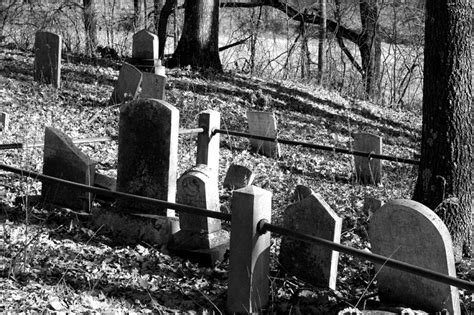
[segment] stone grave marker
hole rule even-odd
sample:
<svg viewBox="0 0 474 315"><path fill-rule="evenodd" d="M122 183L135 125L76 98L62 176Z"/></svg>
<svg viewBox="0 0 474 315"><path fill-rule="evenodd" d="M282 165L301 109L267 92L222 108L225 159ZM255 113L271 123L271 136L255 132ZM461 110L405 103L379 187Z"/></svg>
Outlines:
<svg viewBox="0 0 474 315"><path fill-rule="evenodd" d="M224 180L223 187L234 189L239 189L251 185L253 181L255 176L251 170L247 167L235 164L231 164L227 172Z"/></svg>
<svg viewBox="0 0 474 315"><path fill-rule="evenodd" d="M381 159L370 159L367 157L358 156L354 156L356 175L358 181L363 184L378 184L381 182L382 170ZM354 139L354 150L359 151L366 152L370 152L376 154L382 154L382 137L367 133L356 133L353 135Z"/></svg>
<svg viewBox="0 0 474 315"><path fill-rule="evenodd" d="M337 269L339 253L322 247L315 244L313 245L284 236L282 236L279 260L284 270L301 279L318 286L322 286L335 289L337 273ZM342 221L322 198L319 194L313 193L301 201L291 205L285 210L283 227L299 232L326 239L339 244L341 235Z"/></svg>
<svg viewBox="0 0 474 315"><path fill-rule="evenodd" d="M173 244L168 248L184 256L205 265L213 265L216 260L222 260L225 252L228 249L230 236L228 232L221 229L221 221L217 219L185 213L180 213L179 217L180 221L180 231L173 235ZM177 202L183 204L189 205L204 209L219 211L219 206L218 185L211 169L207 165L201 164L192 168L186 172L178 179L177 188Z"/></svg>
<svg viewBox="0 0 474 315"><path fill-rule="evenodd" d="M8 113L4 112L0 112L0 132L5 132L7 129L8 131L10 115Z"/></svg>
<svg viewBox="0 0 474 315"><path fill-rule="evenodd" d="M132 43L132 57L139 70L146 71L156 72L158 68L156 65L158 64L159 52L159 43L158 36L145 29L133 34Z"/></svg>
<svg viewBox="0 0 474 315"><path fill-rule="evenodd" d="M43 174L83 184L92 186L94 182L95 163L86 155L82 152L73 144L72 139L60 131L54 128L46 127L44 141L44 155ZM81 209L90 210L91 204L91 194L60 184L52 183L44 181L42 184L42 196L45 201L50 203L62 205L74 209Z"/></svg>
<svg viewBox="0 0 474 315"><path fill-rule="evenodd" d="M248 111L247 114L249 130L249 134L253 134L268 137L277 137L277 124L275 114L273 113L257 111ZM251 147L261 154L271 157L280 157L280 145L275 142L251 139L250 140Z"/></svg>
<svg viewBox="0 0 474 315"><path fill-rule="evenodd" d="M118 80L115 87L110 100L112 104L117 104L126 102L134 99L138 96L140 87L142 80L142 73L135 67L127 63L124 63L120 71Z"/></svg>
<svg viewBox="0 0 474 315"><path fill-rule="evenodd" d="M369 224L369 234L372 247L372 252L451 276L456 277L452 244L451 238L448 230L442 221L432 210L417 202L410 200L392 200L384 205L373 214ZM431 312L439 312L443 309L447 309L450 314L460 314L460 308L458 291L456 287L434 281L384 266L376 265L377 275L377 284L381 301L388 303L397 303Z"/></svg>
<svg viewBox="0 0 474 315"><path fill-rule="evenodd" d="M40 31L36 33L34 47L35 58L34 65L34 77L35 81L51 84L57 88L61 87L60 86L61 58L62 36L53 33Z"/></svg>
<svg viewBox="0 0 474 315"><path fill-rule="evenodd" d="M142 72L142 86L140 98L151 98L156 99L165 100L165 95L166 77L165 75L146 72Z"/></svg>
<svg viewBox="0 0 474 315"><path fill-rule="evenodd" d="M298 185L295 187L295 191L293 197L293 201L296 202L300 201L308 197L313 194L313 191L309 187L302 185Z"/></svg>
<svg viewBox="0 0 474 315"><path fill-rule="evenodd" d="M175 202L176 192L176 178L179 123L179 111L174 107L165 101L152 99L139 99L122 105L120 109L117 184L117 191L149 197L171 202ZM144 213L173 216L175 211L161 209L145 204L138 204L124 200L118 200L119 209L126 212Z"/></svg>

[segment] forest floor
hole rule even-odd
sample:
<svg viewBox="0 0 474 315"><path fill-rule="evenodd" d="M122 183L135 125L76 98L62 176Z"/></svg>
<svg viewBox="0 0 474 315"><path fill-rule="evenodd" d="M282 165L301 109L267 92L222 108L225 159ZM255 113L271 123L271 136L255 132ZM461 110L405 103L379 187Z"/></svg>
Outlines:
<svg viewBox="0 0 474 315"><path fill-rule="evenodd" d="M30 207L28 200L40 195L41 184L37 181L0 171L0 311L49 311L102 312L106 311L180 313L192 310L225 313L229 261L223 261L213 268L203 268L144 243L122 245L107 228L95 229L88 215L63 208L36 204ZM236 73L213 74L180 69L169 70L166 94L167 101L180 110L180 128L196 128L198 112L211 108L222 113L221 126L230 130L247 131L246 112L250 110L274 111L278 119L279 137L333 146L351 148L352 133L364 131L383 136L383 154L411 158L419 151L421 123L420 110L383 107L368 102L349 99L314 85L258 78ZM63 61L61 90L33 81L33 53L2 48L0 52L0 111L11 113L10 128L0 136L0 143L28 143L43 142L44 126L53 126L75 139L118 134L119 107L107 104L118 75L118 64L110 61L87 61L67 56ZM405 164L384 161L382 185L364 186L353 182L353 156L282 145L282 156L276 160L250 152L248 140L221 135L220 184L231 163L247 166L256 174L254 185L273 192L272 222L280 225L285 208L292 203L292 195L297 184L306 185L319 194L343 220L341 244L365 250L371 249L367 234L368 213L363 210L364 198L371 197L386 201L390 199L411 198L418 168ZM315 287L282 272L278 266L279 237L272 237L271 258L271 302L266 312L288 314L332 314L346 307L369 308L377 304L373 264L344 254L340 255L336 290ZM117 159L117 142L82 144L80 149L98 162L97 169L104 174L116 177ZM42 172L42 148L0 151L0 163ZM178 175L193 166L196 152L195 137L180 137ZM456 266L458 278L474 281L471 261L465 260ZM473 297L460 289L463 313L473 311ZM219 191L225 212L233 192L220 186Z"/></svg>

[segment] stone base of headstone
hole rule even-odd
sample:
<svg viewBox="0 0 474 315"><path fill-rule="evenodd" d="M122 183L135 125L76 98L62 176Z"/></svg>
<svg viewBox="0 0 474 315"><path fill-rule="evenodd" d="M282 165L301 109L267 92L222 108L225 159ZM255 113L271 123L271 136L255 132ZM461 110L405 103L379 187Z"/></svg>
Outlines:
<svg viewBox="0 0 474 315"><path fill-rule="evenodd" d="M172 236L172 240L168 248L169 251L179 256L190 260L204 266L214 266L217 261L222 261L225 253L229 248L230 240L230 234L228 231L222 230L210 233L203 233L199 234L193 231L180 230Z"/></svg>
<svg viewBox="0 0 474 315"><path fill-rule="evenodd" d="M4 131L8 130L9 122L10 115L9 114L4 112L0 112L0 132L4 132Z"/></svg>
<svg viewBox="0 0 474 315"><path fill-rule="evenodd" d="M175 217L153 216L142 216L123 213L118 213L117 211L102 209L92 209L92 221L94 226L102 229L109 230L113 236L114 241L123 244L135 244L139 242L145 242L149 244L165 250L167 245L170 240L172 235L179 227L179 220Z"/></svg>
<svg viewBox="0 0 474 315"><path fill-rule="evenodd" d="M248 168L244 166L233 164L231 164L227 172L224 180L223 187L233 189L239 189L251 185L253 181L255 176L252 171Z"/></svg>

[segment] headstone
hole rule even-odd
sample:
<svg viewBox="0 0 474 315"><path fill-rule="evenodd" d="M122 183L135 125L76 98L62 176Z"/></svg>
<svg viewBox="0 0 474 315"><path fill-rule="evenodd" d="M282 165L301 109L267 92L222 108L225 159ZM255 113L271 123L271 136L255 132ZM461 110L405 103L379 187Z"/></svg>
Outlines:
<svg viewBox="0 0 474 315"><path fill-rule="evenodd" d="M223 187L234 189L239 189L251 185L253 181L255 176L251 170L247 167L235 164L231 164L227 172L224 180Z"/></svg>
<svg viewBox="0 0 474 315"><path fill-rule="evenodd" d="M257 111L248 111L247 114L249 129L249 133L261 136L269 137L273 138L277 137L277 126L275 114L273 113ZM253 149L262 154L271 157L280 157L280 145L275 142L252 139L250 139L250 144Z"/></svg>
<svg viewBox="0 0 474 315"><path fill-rule="evenodd" d="M315 244L310 244L284 236L281 241L279 261L283 269L299 278L315 285L335 289L337 273L337 269L339 253L322 247ZM283 227L299 232L322 238L336 243L340 243L342 221L322 198L319 194L314 193L301 201L291 205L285 210Z"/></svg>
<svg viewBox="0 0 474 315"><path fill-rule="evenodd" d="M417 202L410 200L392 200L384 205L373 214L369 226L369 232L372 248L372 252L424 268L455 277L456 275L451 237L448 230L442 221L432 210ZM385 266L376 265L377 275L377 284L381 301L388 303L402 303L407 306L434 313L446 309L453 315L460 314L460 308L458 291L456 287L437 282Z"/></svg>
<svg viewBox="0 0 474 315"><path fill-rule="evenodd" d="M140 99L121 105L120 112L117 181L117 191L149 197L171 202L175 202L176 192L176 181L179 122L179 112L176 108L164 101L152 99ZM161 209L145 204L138 204L124 200L119 200L118 205L120 210L130 212L173 216L175 211Z"/></svg>
<svg viewBox="0 0 474 315"><path fill-rule="evenodd" d="M8 130L10 115L8 113L4 112L0 112L0 132L6 132L4 131Z"/></svg>
<svg viewBox="0 0 474 315"><path fill-rule="evenodd" d="M354 156L355 163L356 177L359 182L363 184L378 184L381 182L382 170L381 161L382 160L359 156ZM354 139L354 151L369 152L375 154L382 154L382 137L366 133L356 133L353 135Z"/></svg>
<svg viewBox="0 0 474 315"><path fill-rule="evenodd" d="M165 94L166 76L147 72L142 72L142 87L140 97L143 98L150 98L162 100L165 100Z"/></svg>
<svg viewBox="0 0 474 315"><path fill-rule="evenodd" d="M173 244L168 248L191 260L196 261L204 265L213 265L216 260L222 260L229 245L229 233L221 228L221 221L217 219L185 213L180 213L179 217L180 221L180 231L173 235ZM203 209L218 211L220 210L219 204L218 185L211 171L206 165L201 164L192 168L186 172L178 179L177 188L177 202L179 203L197 207Z"/></svg>
<svg viewBox="0 0 474 315"><path fill-rule="evenodd" d="M262 311L262 309L268 303L270 290L269 275L270 233L260 234L257 230L257 225L262 219L271 222L271 206L272 196L271 192L262 189L254 186L247 186L247 187L234 191L233 198L231 206L232 210L232 228L231 235L229 264L230 268L229 273L229 279L227 299L227 308L230 314L236 313L255 314Z"/></svg>
<svg viewBox="0 0 474 315"><path fill-rule="evenodd" d="M92 186L94 182L95 163L75 146L70 138L58 130L47 126L45 130L44 147L44 155L43 174L83 184ZM75 209L81 209L90 210L91 204L91 194L64 185L44 181L42 185L42 196L45 201L61 205Z"/></svg>
<svg viewBox="0 0 474 315"><path fill-rule="evenodd" d="M382 200L371 197L367 197L364 199L364 203L362 211L367 217L370 221L370 219L377 210L381 208L383 204Z"/></svg>
<svg viewBox="0 0 474 315"><path fill-rule="evenodd" d="M123 103L134 99L138 96L139 90L142 80L142 73L135 67L129 64L124 63L120 71L118 81L115 87L111 97L111 103L116 104Z"/></svg>
<svg viewBox="0 0 474 315"><path fill-rule="evenodd" d="M159 43L158 36L145 29L133 34L132 43L132 57L137 65L137 68L143 71L150 71L155 72L157 68L155 65L157 65L159 56Z"/></svg>
<svg viewBox="0 0 474 315"><path fill-rule="evenodd" d="M43 82L49 84L51 84L57 88L61 87L60 86L61 58L62 36L48 32L37 32L35 36L34 50L35 54L35 62L34 60L35 68L34 77L35 81Z"/></svg>
<svg viewBox="0 0 474 315"><path fill-rule="evenodd" d="M303 200L313 194L313 191L309 187L302 185L298 185L295 187L295 191L293 197L293 201L296 202Z"/></svg>

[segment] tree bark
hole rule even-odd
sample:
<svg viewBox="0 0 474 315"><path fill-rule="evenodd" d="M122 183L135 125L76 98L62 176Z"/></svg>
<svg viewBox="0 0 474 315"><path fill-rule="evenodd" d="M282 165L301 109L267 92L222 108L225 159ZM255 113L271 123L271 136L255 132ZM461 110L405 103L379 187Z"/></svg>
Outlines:
<svg viewBox="0 0 474 315"><path fill-rule="evenodd" d="M185 3L185 17L182 35L179 41L178 46L169 63L169 67L184 66L190 66L194 68L211 68L222 72L222 67L219 55L218 42L218 29L219 0L187 0Z"/></svg>
<svg viewBox="0 0 474 315"><path fill-rule="evenodd" d="M364 0L360 2L360 14L362 26L362 30L358 44L361 57L361 62L363 71L362 75L366 96L366 98L374 98L378 93L378 88L380 68L381 50L381 42L379 38L379 25L378 21L379 13L379 0Z"/></svg>
<svg viewBox="0 0 474 315"><path fill-rule="evenodd" d="M142 4L142 0L133 0L134 8L133 20L133 24L134 32L136 32L140 30L141 29L142 21L141 14Z"/></svg>
<svg viewBox="0 0 474 315"><path fill-rule="evenodd" d="M319 0L320 2L319 7L321 15L321 20L319 32L318 58L318 83L322 85L325 70L326 52L326 21L327 19L326 0Z"/></svg>
<svg viewBox="0 0 474 315"><path fill-rule="evenodd" d="M456 256L459 257L461 249L464 245L465 255L471 244L472 208L473 156L473 145L472 140L473 130L471 118L472 104L472 60L471 51L472 9L470 0L431 0L426 2L423 104L423 117L421 157L417 182L413 198L418 201L435 210L447 226L453 239Z"/></svg>
<svg viewBox="0 0 474 315"><path fill-rule="evenodd" d="M154 10L153 12L154 16L154 20L155 34L158 34L159 30L159 24L161 12L163 8L164 4L164 0L154 0Z"/></svg>
<svg viewBox="0 0 474 315"><path fill-rule="evenodd" d="M92 55L95 51L98 43L97 34L97 22L95 10L95 0L83 0L83 7L84 9L83 14L83 18L85 30L85 39L86 37L85 45L87 55Z"/></svg>
<svg viewBox="0 0 474 315"><path fill-rule="evenodd" d="M158 27L157 32L159 40L159 58L162 59L164 58L164 51L166 43L167 37L167 28L169 16L170 16L176 4L176 0L166 0L166 1L161 9L159 19Z"/></svg>

